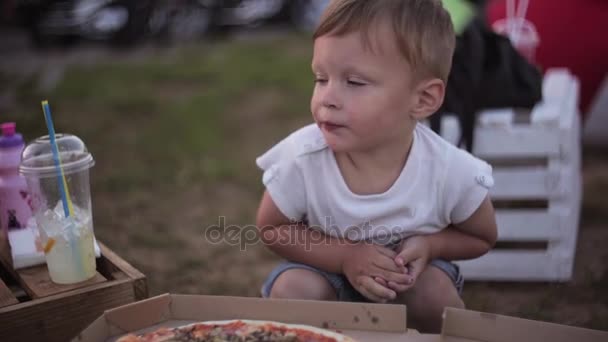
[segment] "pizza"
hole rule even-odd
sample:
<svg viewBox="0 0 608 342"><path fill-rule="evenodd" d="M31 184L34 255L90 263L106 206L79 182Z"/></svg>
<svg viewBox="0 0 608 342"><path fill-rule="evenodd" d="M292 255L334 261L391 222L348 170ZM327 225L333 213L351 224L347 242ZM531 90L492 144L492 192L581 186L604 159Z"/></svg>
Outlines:
<svg viewBox="0 0 608 342"><path fill-rule="evenodd" d="M303 325L287 324L269 321L243 320L230 320L228 321L215 321L195 323L175 328L159 328L154 331L140 335L129 334L120 338L115 342L221 342L225 341L234 342L255 342L259 341L270 342L357 342L344 335L324 329Z"/></svg>

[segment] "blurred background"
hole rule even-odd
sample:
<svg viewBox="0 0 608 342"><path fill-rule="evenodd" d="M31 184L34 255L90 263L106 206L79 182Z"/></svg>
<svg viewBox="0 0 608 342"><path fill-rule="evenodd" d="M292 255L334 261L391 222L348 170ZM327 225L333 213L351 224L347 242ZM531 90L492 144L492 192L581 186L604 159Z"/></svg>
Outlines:
<svg viewBox="0 0 608 342"><path fill-rule="evenodd" d="M244 253L238 245L225 243L213 244L205 239L205 231L225 217L225 225L252 225L262 190L261 175L253 160L289 132L311 122L309 103L313 82L310 67L312 49L311 32L328 0L160 0L140 1L82 0L78 1L2 0L0 4L0 122L13 121L28 141L47 133L39 101L48 98L53 108L56 131L73 133L85 141L96 161L91 178L96 237L148 276L151 295L167 292L201 294L259 296L260 285L279 259L259 244L248 246ZM600 0L530 0L512 10L508 1L447 1L457 29L460 57L486 50L483 59L469 69L495 64L504 69L505 61L515 61L509 73L529 81L496 78L483 84L499 91L540 93L541 76L552 67L566 68L578 81L575 110L582 127L573 126L577 139L563 143L583 155L570 177L582 179L582 198L568 203L568 209L581 208L571 235L574 244L572 273L558 280L509 280L509 273L497 279L471 280L465 284L464 299L470 309L608 330L608 202L604 198L608 190L608 43L602 33L608 32L608 2ZM490 106L477 103L466 111L445 107L445 113L455 114L464 136L469 122L473 131L479 129L478 113ZM502 109L533 109L543 99L523 96L524 102L502 103ZM505 246L515 251L551 248L551 237L543 245ZM489 47L507 42L514 44L506 54L490 53ZM486 45L471 45L469 37L479 31ZM462 69L456 67L449 79L462 80ZM514 31L503 25L506 18L517 23ZM476 100L472 85L462 96ZM551 199L541 207L551 212ZM522 122L534 126L534 118ZM504 36L495 37L493 31L500 31Z"/></svg>

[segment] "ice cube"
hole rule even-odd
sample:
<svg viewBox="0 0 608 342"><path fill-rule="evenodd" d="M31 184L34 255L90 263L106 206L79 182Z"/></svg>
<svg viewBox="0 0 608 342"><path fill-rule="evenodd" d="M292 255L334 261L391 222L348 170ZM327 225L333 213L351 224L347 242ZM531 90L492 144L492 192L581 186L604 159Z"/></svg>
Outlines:
<svg viewBox="0 0 608 342"><path fill-rule="evenodd" d="M74 217L76 222L79 223L87 224L90 220L90 216L87 211L87 210L81 208L73 204L72 203L73 215ZM53 211L61 218L65 218L65 214L62 201L60 200L55 207Z"/></svg>
<svg viewBox="0 0 608 342"><path fill-rule="evenodd" d="M65 213L63 205L63 203L60 199L56 205L53 210L55 214L59 216L60 217L65 217Z"/></svg>
<svg viewBox="0 0 608 342"><path fill-rule="evenodd" d="M60 200L52 210L48 210L39 218L37 218L48 236L57 236L57 238L69 241L73 233L77 238L87 229L91 229L91 218L87 211L75 205L72 206L73 211L73 215L66 219L62 201Z"/></svg>
<svg viewBox="0 0 608 342"><path fill-rule="evenodd" d="M75 220L71 218L66 218L68 219L62 219L61 223L62 225L61 230L63 238L67 241L71 240L72 234L79 237L79 234Z"/></svg>

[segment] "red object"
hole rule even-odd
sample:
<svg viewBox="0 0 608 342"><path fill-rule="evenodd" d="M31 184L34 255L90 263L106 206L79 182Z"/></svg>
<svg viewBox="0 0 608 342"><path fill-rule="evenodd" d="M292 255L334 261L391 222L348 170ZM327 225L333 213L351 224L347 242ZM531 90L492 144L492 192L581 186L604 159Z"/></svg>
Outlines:
<svg viewBox="0 0 608 342"><path fill-rule="evenodd" d="M587 113L592 100L608 71L608 1L604 0L530 0L526 18L535 25L540 37L540 43L536 51L536 61L543 70L554 67L566 67L579 78L581 85L581 95L579 107L582 112L583 116ZM506 17L506 0L493 0L488 6L487 14L490 25L496 21Z"/></svg>
<svg viewBox="0 0 608 342"><path fill-rule="evenodd" d="M11 136L15 134L16 132L16 125L14 122L10 122L8 123L4 123L0 125L0 126L2 130L2 135L7 136Z"/></svg>

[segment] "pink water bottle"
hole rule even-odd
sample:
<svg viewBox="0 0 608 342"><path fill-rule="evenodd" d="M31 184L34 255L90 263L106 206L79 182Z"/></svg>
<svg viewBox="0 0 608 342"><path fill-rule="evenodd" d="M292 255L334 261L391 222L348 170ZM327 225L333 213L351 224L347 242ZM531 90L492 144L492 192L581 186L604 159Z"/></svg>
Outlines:
<svg viewBox="0 0 608 342"><path fill-rule="evenodd" d="M2 134L0 137L0 231L6 238L9 230L16 229L25 228L28 220L32 216L31 208L28 202L30 198L28 194L28 188L24 177L19 174L19 167L21 158L21 154L24 147L24 141L21 134L16 133L16 123L5 123L1 125Z"/></svg>

